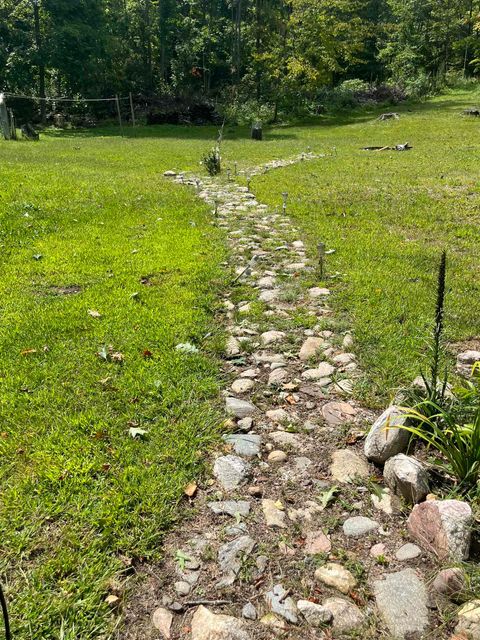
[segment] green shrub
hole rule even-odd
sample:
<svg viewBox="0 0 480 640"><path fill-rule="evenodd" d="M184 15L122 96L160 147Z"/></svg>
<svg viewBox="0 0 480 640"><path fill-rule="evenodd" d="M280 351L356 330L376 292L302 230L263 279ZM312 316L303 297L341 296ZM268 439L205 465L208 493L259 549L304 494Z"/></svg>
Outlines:
<svg viewBox="0 0 480 640"><path fill-rule="evenodd" d="M269 122L272 120L274 113L274 107L270 104L266 104L253 100L246 99L244 100L238 98L231 101L226 100L221 110L222 115L229 124L240 125L251 125L254 121Z"/></svg>
<svg viewBox="0 0 480 640"><path fill-rule="evenodd" d="M219 146L215 146L208 152L204 155L202 159L202 163L205 167L210 176L214 176L220 174L221 170L221 159L220 150Z"/></svg>

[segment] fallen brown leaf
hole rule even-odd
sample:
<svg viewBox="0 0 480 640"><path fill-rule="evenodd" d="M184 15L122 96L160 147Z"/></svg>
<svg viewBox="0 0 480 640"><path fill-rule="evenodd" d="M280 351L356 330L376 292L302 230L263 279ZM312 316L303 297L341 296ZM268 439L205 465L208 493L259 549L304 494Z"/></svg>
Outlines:
<svg viewBox="0 0 480 640"><path fill-rule="evenodd" d="M21 355L25 356L26 355L37 353L37 350L32 348L33 349L25 349L21 351Z"/></svg>

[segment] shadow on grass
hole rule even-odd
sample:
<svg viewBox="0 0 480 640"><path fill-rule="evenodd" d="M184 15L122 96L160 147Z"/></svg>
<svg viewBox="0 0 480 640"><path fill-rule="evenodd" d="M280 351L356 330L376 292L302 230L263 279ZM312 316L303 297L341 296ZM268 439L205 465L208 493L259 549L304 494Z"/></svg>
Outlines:
<svg viewBox="0 0 480 640"><path fill-rule="evenodd" d="M112 125L88 129L46 129L41 132L42 135L51 138L71 139L109 137L132 139L143 139L147 138L158 139L188 139L205 140L213 145L218 137L219 128L214 126L158 125L130 127L124 126L122 132L118 126ZM250 127L231 126L224 129L224 138L229 140L250 139ZM285 140L298 138L295 134L278 132L266 126L264 140Z"/></svg>
<svg viewBox="0 0 480 640"><path fill-rule="evenodd" d="M442 111L457 112L460 116L469 101L466 94L471 93L477 95L478 91L469 89L464 91L461 97L438 101L434 98L420 102L410 100L397 105L384 105L372 107L357 108L352 110L307 117L284 124L272 124L264 126L264 141L293 140L298 137L292 130L302 128L341 126L349 126L355 124L362 124L376 119L381 114L387 111L395 111L401 114L413 113L432 114ZM73 139L86 138L111 137L129 139L145 138L160 139L187 139L204 140L213 145L218 137L219 127L211 125L204 126L186 125L142 125L135 128L126 122L121 130L117 123L89 129L46 129L41 135L51 138ZM232 126L224 128L224 138L229 140L250 139L250 128L246 126Z"/></svg>

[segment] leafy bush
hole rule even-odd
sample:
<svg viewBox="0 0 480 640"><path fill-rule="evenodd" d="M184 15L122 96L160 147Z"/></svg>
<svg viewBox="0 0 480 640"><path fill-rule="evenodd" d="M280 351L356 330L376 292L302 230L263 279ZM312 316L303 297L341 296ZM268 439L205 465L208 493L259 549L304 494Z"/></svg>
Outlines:
<svg viewBox="0 0 480 640"><path fill-rule="evenodd" d="M231 101L226 100L221 110L223 116L228 124L243 125L249 125L253 122L257 121L268 122L272 120L274 112L274 105L261 103L255 100L243 100L238 98Z"/></svg>
<svg viewBox="0 0 480 640"><path fill-rule="evenodd" d="M325 87L318 93L318 102L323 106L323 110L333 110L348 109L366 105L389 104L397 104L408 97L404 89L397 85L383 84L370 84L362 80L356 79L346 80L336 87Z"/></svg>
<svg viewBox="0 0 480 640"><path fill-rule="evenodd" d="M205 167L210 176L214 176L220 174L221 170L221 158L219 146L215 146L208 152L204 155L202 159L202 163Z"/></svg>

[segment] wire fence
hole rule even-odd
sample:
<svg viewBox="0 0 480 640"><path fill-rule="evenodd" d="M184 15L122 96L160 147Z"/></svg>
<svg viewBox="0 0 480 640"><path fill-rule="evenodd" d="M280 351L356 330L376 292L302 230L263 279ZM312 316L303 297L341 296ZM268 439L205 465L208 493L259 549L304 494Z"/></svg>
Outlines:
<svg viewBox="0 0 480 640"><path fill-rule="evenodd" d="M5 139L16 139L17 115L19 121L24 121L21 127L23 136L29 137L28 130L33 131L30 121L45 121L46 117L45 110L46 105L51 105L51 111L48 115L48 119L54 123L65 124L67 117L77 118L77 126L91 126L95 124L91 117L92 113L100 118L111 117L116 118L123 136L124 120L129 120L131 125L135 128L136 124L133 96L130 92L128 96L117 95L108 97L94 98L59 96L45 96L31 95L6 91L0 94L0 131ZM38 105L45 105L38 110ZM102 108L102 103L107 108ZM26 105L24 102L31 103Z"/></svg>

